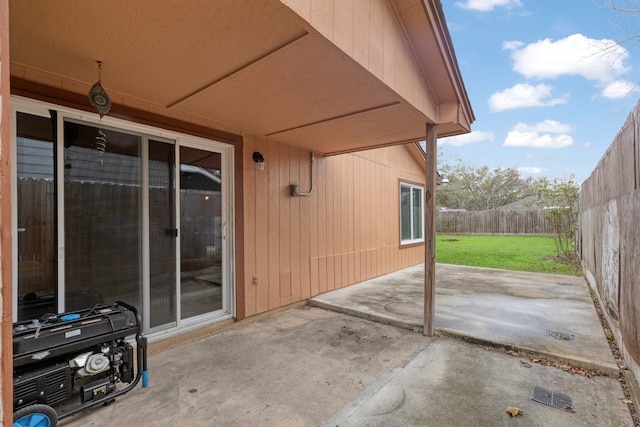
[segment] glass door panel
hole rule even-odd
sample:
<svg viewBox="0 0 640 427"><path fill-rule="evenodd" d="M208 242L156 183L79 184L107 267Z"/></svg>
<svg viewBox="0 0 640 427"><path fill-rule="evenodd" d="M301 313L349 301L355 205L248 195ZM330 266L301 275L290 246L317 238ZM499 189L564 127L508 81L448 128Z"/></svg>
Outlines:
<svg viewBox="0 0 640 427"><path fill-rule="evenodd" d="M175 190L176 177L175 152L175 146L169 143L149 140L149 249L150 257L150 328L175 325L177 319L176 288L176 256L177 236Z"/></svg>
<svg viewBox="0 0 640 427"><path fill-rule="evenodd" d="M64 169L65 287L65 307L67 311L91 307L97 303L112 303L118 299L141 308L141 159L141 137L110 129L102 129L95 126L66 121L64 125Z"/></svg>
<svg viewBox="0 0 640 427"><path fill-rule="evenodd" d="M16 143L17 165L17 254L18 261L17 282L17 321L41 318L45 313L57 313L57 298L56 231L55 153L55 128L56 116L54 111L51 118L16 112L17 133Z"/></svg>
<svg viewBox="0 0 640 427"><path fill-rule="evenodd" d="M181 275L180 288L181 318L185 319L223 309L224 293L222 259L222 196L221 187L222 179L221 154L190 147L181 146L180 151L180 263Z"/></svg>

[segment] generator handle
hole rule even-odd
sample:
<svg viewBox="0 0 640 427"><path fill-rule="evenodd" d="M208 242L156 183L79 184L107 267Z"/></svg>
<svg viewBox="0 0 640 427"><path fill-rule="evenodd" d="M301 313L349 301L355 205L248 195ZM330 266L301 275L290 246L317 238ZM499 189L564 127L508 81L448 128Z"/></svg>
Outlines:
<svg viewBox="0 0 640 427"><path fill-rule="evenodd" d="M123 307L132 312L136 318L137 330L136 336L137 350L137 356L138 374L133 385L134 387L142 377L142 387L146 388L148 385L147 356L147 338L142 335L142 319L140 314L136 307L118 300L115 304Z"/></svg>

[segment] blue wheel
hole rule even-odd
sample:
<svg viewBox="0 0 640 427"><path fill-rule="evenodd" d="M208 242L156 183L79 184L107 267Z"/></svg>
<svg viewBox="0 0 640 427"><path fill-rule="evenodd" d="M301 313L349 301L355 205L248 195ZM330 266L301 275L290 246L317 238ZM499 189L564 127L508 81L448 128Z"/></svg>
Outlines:
<svg viewBox="0 0 640 427"><path fill-rule="evenodd" d="M13 427L55 427L57 424L57 414L55 410L48 405L40 404L33 404L20 409L14 413L14 417Z"/></svg>

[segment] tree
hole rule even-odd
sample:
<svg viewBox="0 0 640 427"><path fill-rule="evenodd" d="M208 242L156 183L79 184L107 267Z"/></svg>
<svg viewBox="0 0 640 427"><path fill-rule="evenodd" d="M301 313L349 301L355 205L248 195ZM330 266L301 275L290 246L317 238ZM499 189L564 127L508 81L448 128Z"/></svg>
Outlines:
<svg viewBox="0 0 640 427"><path fill-rule="evenodd" d="M565 180L557 179L550 181L546 178L539 179L533 190L537 197L537 204L545 207L545 217L551 224L554 235L554 240L558 256L567 259L575 258L575 251L574 247L578 221L578 212L577 205L579 193L579 186L572 174L569 179Z"/></svg>
<svg viewBox="0 0 640 427"><path fill-rule="evenodd" d="M625 1L621 0L608 0L607 5L612 10L624 14L640 14L640 3L636 0L629 0ZM635 47L636 44L640 43L640 30L628 30L622 25L620 25L622 30L626 32L624 39L617 41L617 44L621 46L627 45L631 48Z"/></svg>
<svg viewBox="0 0 640 427"><path fill-rule="evenodd" d="M522 199L533 194L533 188L534 182L532 178L523 178L516 168L490 168L486 166L475 168L459 161L456 165L442 165L441 173L445 174L449 182L439 187L436 193L436 201L439 206L455 209L463 209L476 211L494 209Z"/></svg>
<svg viewBox="0 0 640 427"><path fill-rule="evenodd" d="M608 0L608 7L615 11L626 13L640 13L640 6L636 0L630 0L630 5L626 6L618 6L619 1L612 0Z"/></svg>

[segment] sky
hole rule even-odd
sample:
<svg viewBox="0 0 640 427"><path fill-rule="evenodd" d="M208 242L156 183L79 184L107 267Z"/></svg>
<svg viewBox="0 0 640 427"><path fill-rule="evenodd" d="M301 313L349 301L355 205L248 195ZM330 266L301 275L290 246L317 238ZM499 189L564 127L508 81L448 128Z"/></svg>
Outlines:
<svg viewBox="0 0 640 427"><path fill-rule="evenodd" d="M611 3L620 8L634 8L633 0L441 0L461 73L476 118L470 134L439 139L439 164L460 162L474 167L517 168L523 177L569 180L572 174L579 183L588 178L640 99L640 43L634 47L633 33L640 37L640 13L626 13L609 7ZM640 1L634 7L640 9Z"/></svg>

